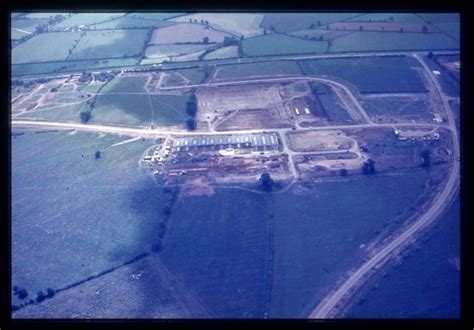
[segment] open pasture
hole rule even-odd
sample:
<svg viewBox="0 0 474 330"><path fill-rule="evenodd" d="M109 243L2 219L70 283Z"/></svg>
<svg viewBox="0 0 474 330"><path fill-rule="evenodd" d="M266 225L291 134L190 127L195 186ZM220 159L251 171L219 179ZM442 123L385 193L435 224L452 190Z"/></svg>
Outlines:
<svg viewBox="0 0 474 330"><path fill-rule="evenodd" d="M292 75L297 75L301 74L301 70L296 62L292 61L269 61L267 62L261 62L218 66L215 76L216 79L226 79L256 76Z"/></svg>
<svg viewBox="0 0 474 330"><path fill-rule="evenodd" d="M198 43L202 42L205 37L209 38L209 42L214 42L221 43L227 35L229 38L231 35L225 32L215 30L211 28L206 28L206 26L198 24L182 23L178 23L173 25L154 30L153 34L149 42L150 45L163 44L168 44L189 42Z"/></svg>
<svg viewBox="0 0 474 330"><path fill-rule="evenodd" d="M267 35L250 38L242 41L243 50L246 56L252 56L277 55L288 54L324 53L327 51L328 43L324 41L305 40L291 36L280 34L267 34Z"/></svg>
<svg viewBox="0 0 474 330"><path fill-rule="evenodd" d="M156 59L166 59L171 56L180 56L194 53L199 52L213 46L214 45L202 44L184 44L180 45L172 44L164 44L162 45L152 45L147 47L145 53L145 58Z"/></svg>

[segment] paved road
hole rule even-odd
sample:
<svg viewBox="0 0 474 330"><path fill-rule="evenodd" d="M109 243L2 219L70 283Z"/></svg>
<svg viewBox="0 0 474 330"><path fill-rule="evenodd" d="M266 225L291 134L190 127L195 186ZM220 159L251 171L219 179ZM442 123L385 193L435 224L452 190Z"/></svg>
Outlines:
<svg viewBox="0 0 474 330"><path fill-rule="evenodd" d="M443 212L450 202L456 195L458 191L460 166L457 158L460 154L459 140L454 121L454 117L449 107L447 99L444 95L437 79L426 64L418 55L414 54L415 57L422 65L435 84L437 91L440 95L447 113L450 130L452 134L453 146L453 165L451 169L449 177L444 188L429 209L405 231L397 237L391 241L365 263L354 273L336 290L329 294L310 314L308 318L326 318L346 294L352 288L367 274L376 266L382 264L388 260L390 256L406 243L421 229L435 221Z"/></svg>

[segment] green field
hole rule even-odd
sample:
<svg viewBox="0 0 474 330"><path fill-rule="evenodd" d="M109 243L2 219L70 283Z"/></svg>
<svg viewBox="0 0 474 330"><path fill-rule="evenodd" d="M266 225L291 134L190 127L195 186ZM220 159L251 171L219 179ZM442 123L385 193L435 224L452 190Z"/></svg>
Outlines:
<svg viewBox="0 0 474 330"><path fill-rule="evenodd" d="M229 58L234 58L238 57L238 47L236 46L230 46L226 47L223 47L213 51L205 55L204 59L206 60L210 59Z"/></svg>
<svg viewBox="0 0 474 330"><path fill-rule="evenodd" d="M361 93L394 92L422 92L427 90L418 72L410 67L420 67L419 63L412 57L383 57L361 58L346 58L324 59L307 60L299 61L304 73L310 75L325 75L338 77L347 80L356 86Z"/></svg>
<svg viewBox="0 0 474 330"><path fill-rule="evenodd" d="M37 26L41 24L46 24L48 23L48 19L13 19L11 23L11 27L23 30L30 32L34 32Z"/></svg>
<svg viewBox="0 0 474 330"><path fill-rule="evenodd" d="M147 76L123 76L114 79L107 83L101 91L101 93L130 93L141 92L145 93L146 92L144 87L146 82L148 78Z"/></svg>
<svg viewBox="0 0 474 330"><path fill-rule="evenodd" d="M328 44L326 41L316 41L304 40L295 37L279 34L267 34L269 35L255 37L243 40L242 43L245 55L250 56L274 55L289 54L321 53L326 53Z"/></svg>
<svg viewBox="0 0 474 330"><path fill-rule="evenodd" d="M156 20L143 19L135 17L128 15L117 19L97 24L92 25L91 27L98 30L105 29L119 29L142 28L147 28L151 27L158 28L174 24L166 21Z"/></svg>
<svg viewBox="0 0 474 330"><path fill-rule="evenodd" d="M200 68L195 68L197 69L186 69L176 71L178 72L186 78L193 84L197 84L202 82L205 76L204 70Z"/></svg>
<svg viewBox="0 0 474 330"><path fill-rule="evenodd" d="M60 122L71 122L76 123L80 122L80 112L88 109L88 107L84 101L84 103L69 105L62 106L57 104L53 109L45 108L38 110L30 111L18 116L17 118L22 119L29 119L44 120ZM54 104L50 105L54 107Z"/></svg>
<svg viewBox="0 0 474 330"><path fill-rule="evenodd" d="M185 15L185 13L175 12L176 13L168 12L149 13L145 12L138 12L136 13L131 13L129 16L137 18L152 20L164 20L175 17L183 15Z"/></svg>
<svg viewBox="0 0 474 330"><path fill-rule="evenodd" d="M94 13L88 12L90 13L82 13L74 14L68 18L61 22L55 25L55 28L68 28L76 26L83 25L89 26L90 25L107 21L120 17L124 15L123 13Z"/></svg>
<svg viewBox="0 0 474 330"><path fill-rule="evenodd" d="M323 25L330 23L342 21L362 15L358 13L272 13L270 14L265 14L264 18L260 26L268 30L274 27L276 31L282 33L305 29L309 28L311 24L317 25L318 20L322 26Z"/></svg>
<svg viewBox="0 0 474 330"><path fill-rule="evenodd" d="M33 75L38 74L60 72L71 72L81 70L92 70L100 68L106 68L128 66L132 66L137 64L138 58L119 58L115 59L88 60L76 61L62 61L38 63L29 63L12 65L12 76Z"/></svg>
<svg viewBox="0 0 474 330"><path fill-rule="evenodd" d="M368 31L364 32L355 32L349 35L343 36L332 41L332 43L329 48L329 52L345 52L368 51L424 50L447 49L459 49L459 43L442 33L410 33L388 32L377 32Z"/></svg>
<svg viewBox="0 0 474 330"><path fill-rule="evenodd" d="M198 44L182 44L178 45L174 44L165 44L161 45L153 45L146 48L145 55L148 58L166 58L170 56L178 56L197 52L199 51L213 46L214 45Z"/></svg>
<svg viewBox="0 0 474 330"><path fill-rule="evenodd" d="M387 22L410 23L424 23L417 15L409 13L369 13L363 15L348 19L347 21L366 22L370 21L375 22L381 22L385 21ZM393 21L389 19L393 17Z"/></svg>
<svg viewBox="0 0 474 330"><path fill-rule="evenodd" d="M300 75L301 71L297 63L293 61L269 61L267 62L261 62L241 64L229 65L223 65L217 67L218 72L216 76L217 79L221 79L245 77L249 76L282 75Z"/></svg>
<svg viewBox="0 0 474 330"><path fill-rule="evenodd" d="M121 30L99 31L88 31L80 40L78 44L68 59L71 60L97 59L102 58L134 57L141 54L146 40L147 30L143 29L139 30Z"/></svg>
<svg viewBox="0 0 474 330"><path fill-rule="evenodd" d="M101 94L98 98L92 114L91 122L103 124L108 124L122 126L149 126L152 122L156 125L184 125L187 118L185 103L189 100L189 95L157 95L117 94Z"/></svg>
<svg viewBox="0 0 474 330"><path fill-rule="evenodd" d="M12 50L11 58L12 64L36 62L58 61L65 60L68 55L68 49L72 47L74 43L74 40L78 40L80 37L80 33L76 32L56 32L54 33L43 33L35 36L25 42L20 44L14 48Z"/></svg>

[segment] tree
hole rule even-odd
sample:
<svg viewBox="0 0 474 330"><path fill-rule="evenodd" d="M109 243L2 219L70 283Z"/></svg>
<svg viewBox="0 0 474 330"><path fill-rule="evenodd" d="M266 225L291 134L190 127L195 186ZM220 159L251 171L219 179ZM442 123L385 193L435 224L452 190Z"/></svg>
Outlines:
<svg viewBox="0 0 474 330"><path fill-rule="evenodd" d="M28 293L26 289L24 288L19 288L18 291L18 295L19 299L23 299L22 300L28 297Z"/></svg>
<svg viewBox="0 0 474 330"><path fill-rule="evenodd" d="M305 39L308 39L308 35L306 33L304 36Z"/></svg>
<svg viewBox="0 0 474 330"><path fill-rule="evenodd" d="M100 151L96 151L95 154L95 159L99 159L101 156L101 152Z"/></svg>
<svg viewBox="0 0 474 330"><path fill-rule="evenodd" d="M36 302L39 303L43 302L46 298L43 292L41 291L42 290L38 291L36 298Z"/></svg>
<svg viewBox="0 0 474 330"><path fill-rule="evenodd" d="M265 35L267 34L267 30L265 28L263 31L264 36Z"/></svg>
<svg viewBox="0 0 474 330"><path fill-rule="evenodd" d="M192 101L188 101L186 104L186 110L189 116L194 117L195 117L197 110L196 103Z"/></svg>
<svg viewBox="0 0 474 330"><path fill-rule="evenodd" d="M364 162L362 169L364 174L374 174L375 172L375 168L374 163L375 163L372 159L368 159L368 160Z"/></svg>
<svg viewBox="0 0 474 330"><path fill-rule="evenodd" d="M400 28L400 33L403 33L404 31L403 27Z"/></svg>
<svg viewBox="0 0 474 330"><path fill-rule="evenodd" d="M209 39L207 36L203 38L203 42L204 44L208 44L209 43Z"/></svg>
<svg viewBox="0 0 474 330"><path fill-rule="evenodd" d="M359 30L362 31L363 31L363 26L361 26L363 25L359 26Z"/></svg>
<svg viewBox="0 0 474 330"><path fill-rule="evenodd" d="M433 52L431 50L428 54L428 58L433 58L434 56Z"/></svg>
<svg viewBox="0 0 474 330"><path fill-rule="evenodd" d="M268 191L272 190L274 184L274 180L271 177L269 173L265 172L263 174L262 172L260 179L259 178L260 185L264 191Z"/></svg>
<svg viewBox="0 0 474 330"><path fill-rule="evenodd" d="M189 18L189 23L192 23L192 18Z"/></svg>
<svg viewBox="0 0 474 330"><path fill-rule="evenodd" d="M50 298L54 297L55 293L55 292L52 288L48 288L47 291L46 298Z"/></svg>
<svg viewBox="0 0 474 330"><path fill-rule="evenodd" d="M426 33L428 30L427 26L425 25L423 25L422 30L423 33Z"/></svg>
<svg viewBox="0 0 474 330"><path fill-rule="evenodd" d="M209 23L206 19L205 21L205 25L208 26L209 24Z"/></svg>
<svg viewBox="0 0 474 330"><path fill-rule="evenodd" d="M315 24L311 23L313 24L310 24L310 29L314 29L315 28Z"/></svg>
<svg viewBox="0 0 474 330"><path fill-rule="evenodd" d="M202 19L200 20L201 24L204 24L204 20Z"/></svg>
<svg viewBox="0 0 474 330"><path fill-rule="evenodd" d="M348 173L347 169L344 168L339 171L340 176L347 176L348 174Z"/></svg>
<svg viewBox="0 0 474 330"><path fill-rule="evenodd" d="M420 155L423 161L421 165L419 166L424 167L429 167L431 164L431 151L427 149L426 149L422 151L421 150Z"/></svg>
<svg viewBox="0 0 474 330"><path fill-rule="evenodd" d="M195 130L196 128L196 120L192 118L189 118L186 122L186 123L188 130Z"/></svg>
<svg viewBox="0 0 474 330"><path fill-rule="evenodd" d="M90 112L86 111L84 111L80 113L80 119L82 123L86 123L90 120L91 116Z"/></svg>
<svg viewBox="0 0 474 330"><path fill-rule="evenodd" d="M318 25L316 26L321 26L321 22L318 20L316 24Z"/></svg>

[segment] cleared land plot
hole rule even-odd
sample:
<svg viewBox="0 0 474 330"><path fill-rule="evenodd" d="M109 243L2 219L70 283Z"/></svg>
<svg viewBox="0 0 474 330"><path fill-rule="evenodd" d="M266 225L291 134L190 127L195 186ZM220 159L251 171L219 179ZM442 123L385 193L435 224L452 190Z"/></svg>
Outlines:
<svg viewBox="0 0 474 330"><path fill-rule="evenodd" d="M149 28L154 27L158 28L168 26L174 24L166 21L142 19L128 15L123 17L109 21L97 24L92 25L93 28L98 30L103 29L119 29L140 28Z"/></svg>
<svg viewBox="0 0 474 330"><path fill-rule="evenodd" d="M69 54L68 49L72 47L76 40L80 39L80 33L76 32L57 32L53 33L43 33L35 36L23 43L12 49L12 53L11 58L12 64L35 62L58 61L65 60Z"/></svg>
<svg viewBox="0 0 474 330"><path fill-rule="evenodd" d="M205 55L204 59L211 59L230 58L234 58L238 57L238 47L236 46L228 46L230 47L226 47L220 48L209 53Z"/></svg>
<svg viewBox="0 0 474 330"><path fill-rule="evenodd" d="M235 35L247 37L263 34L263 29L259 26L264 16L263 14L243 13L199 13L178 17L170 20L172 21L179 22L189 22L190 19L195 20L199 23L203 20L209 22L209 25L219 30L227 32Z"/></svg>
<svg viewBox="0 0 474 330"><path fill-rule="evenodd" d="M328 25L331 30L346 30L357 31L361 30L368 31L394 31L399 32L401 28L405 32L417 32L419 33L424 32L423 29L426 28L426 33L431 32L439 32L439 29L432 25L427 24L422 22L418 23L404 22L340 22L334 23Z"/></svg>
<svg viewBox="0 0 474 330"><path fill-rule="evenodd" d="M148 44L167 44L185 42L202 42L204 37L208 37L210 42L223 42L225 36L231 36L229 33L218 31L211 28L206 29L204 25L183 23L180 23L154 30L153 34Z"/></svg>
<svg viewBox="0 0 474 330"><path fill-rule="evenodd" d="M340 131L318 131L292 132L287 134L289 145L293 151L326 151L342 150L350 149L354 145L354 141L346 136Z"/></svg>
<svg viewBox="0 0 474 330"><path fill-rule="evenodd" d="M144 86L147 80L147 76L122 76L114 79L107 83L101 91L101 93L135 93L139 92L146 93Z"/></svg>
<svg viewBox="0 0 474 330"><path fill-rule="evenodd" d="M132 57L141 54L146 40L147 30L113 30L109 31L88 31L85 36L83 36L68 59L73 60L77 60L120 57Z"/></svg>
<svg viewBox="0 0 474 330"><path fill-rule="evenodd" d="M125 14L122 13L77 13L79 14L74 14L63 21L55 25L55 28L67 28L76 26L83 25L89 26L90 25L107 21L121 17Z"/></svg>
<svg viewBox="0 0 474 330"><path fill-rule="evenodd" d="M46 73L65 72L71 72L81 70L91 70L99 68L130 66L136 65L139 58L134 58L129 58L104 59L76 61L64 61L50 62L36 63L14 64L12 66L12 76L30 75Z"/></svg>
<svg viewBox="0 0 474 330"><path fill-rule="evenodd" d="M237 78L255 76L263 76L286 75L301 75L301 70L296 62L292 61L270 61L268 62L261 62L241 64L218 66L215 78L220 79Z"/></svg>
<svg viewBox="0 0 474 330"><path fill-rule="evenodd" d="M199 52L203 50L213 46L214 45L198 44L187 44L183 45L169 44L165 44L161 45L154 45L147 47L145 52L145 56L152 59L167 58L171 56L180 56L194 53Z"/></svg>
<svg viewBox="0 0 474 330"><path fill-rule="evenodd" d="M41 24L48 24L48 19L13 19L11 23L11 27L29 32L34 32L37 26Z"/></svg>
<svg viewBox="0 0 474 330"><path fill-rule="evenodd" d="M431 118L430 111L430 103L426 100L415 100L385 97L384 98L374 99L365 99L361 102L364 108L369 115L370 116L395 116L419 118L420 117Z"/></svg>
<svg viewBox="0 0 474 330"><path fill-rule="evenodd" d="M317 53L324 53L327 51L328 43L324 41L305 40L291 36L279 34L267 34L269 35L260 36L243 40L242 43L244 53L248 56L278 55L285 54L294 54Z"/></svg>
<svg viewBox="0 0 474 330"><path fill-rule="evenodd" d="M236 114L220 123L214 128L218 131L248 129L254 129L255 127L271 129L272 128L281 128L290 127L293 125L287 119L283 117L278 109L274 108L270 108L266 109L251 109L239 110Z"/></svg>
<svg viewBox="0 0 474 330"><path fill-rule="evenodd" d="M403 92L425 92L426 88L420 76L419 72L415 69L419 67L418 61L410 57L374 57L372 58L351 58L321 59L300 61L300 64L305 74L312 75L323 75L339 77L350 82L356 86L361 93Z"/></svg>
<svg viewBox="0 0 474 330"><path fill-rule="evenodd" d="M417 15L408 13L370 13L351 18L346 21L353 21L370 22L368 21L377 22L391 22L406 23L404 22L411 23L423 23L423 20L418 17Z"/></svg>
<svg viewBox="0 0 474 330"><path fill-rule="evenodd" d="M459 43L443 33L411 33L389 32L374 32L368 31L366 32L357 32L335 39L329 48L329 52L343 52L366 51L380 51L403 50L459 49Z"/></svg>
<svg viewBox="0 0 474 330"><path fill-rule="evenodd" d="M183 125L187 119L186 108L186 103L189 99L189 95L150 95L116 94L101 94L98 98L92 114L91 122L102 123L124 126L149 126L152 122L156 125Z"/></svg>
<svg viewBox="0 0 474 330"><path fill-rule="evenodd" d="M262 27L268 30L275 28L275 31L283 33L288 32L310 28L311 23L318 27L318 22L323 25L334 22L342 21L354 17L361 15L357 13L273 13L269 14L266 14L261 24Z"/></svg>
<svg viewBox="0 0 474 330"><path fill-rule="evenodd" d="M145 12L138 12L134 13L131 13L129 16L136 18L154 20L164 20L175 17L180 16L185 14L186 13L178 12L173 13L171 12L153 12L149 13Z"/></svg>

